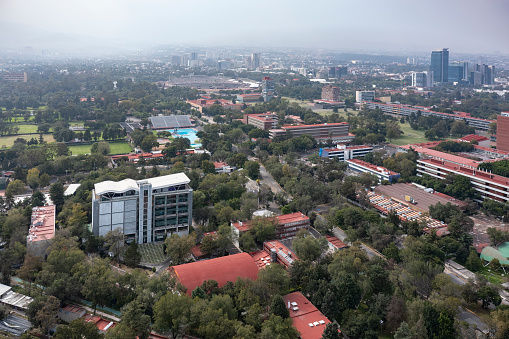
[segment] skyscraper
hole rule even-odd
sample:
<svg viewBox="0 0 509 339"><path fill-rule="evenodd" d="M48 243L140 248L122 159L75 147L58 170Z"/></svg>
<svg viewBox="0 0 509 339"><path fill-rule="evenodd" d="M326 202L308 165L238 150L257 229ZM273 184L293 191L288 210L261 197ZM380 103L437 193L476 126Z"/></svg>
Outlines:
<svg viewBox="0 0 509 339"><path fill-rule="evenodd" d="M435 82L444 83L448 82L448 76L449 56L449 52L448 48L443 48L445 49L432 51L431 58L431 65L430 69L433 73L433 78Z"/></svg>
<svg viewBox="0 0 509 339"><path fill-rule="evenodd" d="M269 77L264 77L262 81L262 95L265 102L269 101L273 98L274 94L274 80Z"/></svg>
<svg viewBox="0 0 509 339"><path fill-rule="evenodd" d="M255 70L256 69L260 68L261 64L260 57L260 53L252 53L251 58L251 69Z"/></svg>

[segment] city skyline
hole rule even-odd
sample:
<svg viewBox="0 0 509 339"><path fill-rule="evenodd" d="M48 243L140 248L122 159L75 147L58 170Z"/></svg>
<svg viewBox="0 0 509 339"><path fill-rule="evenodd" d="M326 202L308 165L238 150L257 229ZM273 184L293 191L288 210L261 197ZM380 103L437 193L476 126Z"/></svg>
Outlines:
<svg viewBox="0 0 509 339"><path fill-rule="evenodd" d="M457 2L432 0L425 6L415 3L407 3L397 0L382 3L370 0L364 0L354 3L318 1L309 9L309 3L281 1L276 3L261 0L258 6L246 6L230 0L225 0L220 4L197 0L182 3L173 1L153 0L145 1L133 0L121 1L117 0L101 1L93 0L81 3L52 0L41 2L33 0L19 1L6 0L0 6L0 25L5 28L0 36L0 41L5 46L18 42L27 45L32 43L61 41L70 45L77 39L102 46L121 46L133 48L141 48L164 44L179 44L209 46L246 46L270 48L279 47L326 48L335 50L366 51L382 50L401 51L422 51L446 48L459 53L480 52L490 54L496 51L509 55L509 47L501 43L508 25L505 19L509 13L509 5L502 0L487 1L480 6L472 1ZM469 18L491 17L489 27L474 24ZM415 16L433 18L432 22L419 25L413 24ZM329 19L323 17L326 13L338 13Z"/></svg>

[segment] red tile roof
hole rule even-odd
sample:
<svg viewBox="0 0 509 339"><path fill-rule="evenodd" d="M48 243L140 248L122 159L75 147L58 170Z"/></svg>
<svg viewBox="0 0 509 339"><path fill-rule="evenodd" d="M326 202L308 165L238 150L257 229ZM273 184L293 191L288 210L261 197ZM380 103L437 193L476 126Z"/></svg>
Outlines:
<svg viewBox="0 0 509 339"><path fill-rule="evenodd" d="M459 140L465 142L469 142L473 140L475 140L479 142L481 141L490 140L486 137L474 134L470 134L468 135L467 135L458 139Z"/></svg>
<svg viewBox="0 0 509 339"><path fill-rule="evenodd" d="M304 125L286 125L282 126L282 129L292 129L296 128L315 127L334 126L348 125L348 123L346 122L342 122L338 123L328 123L322 124Z"/></svg>
<svg viewBox="0 0 509 339"><path fill-rule="evenodd" d="M207 260L174 266L170 269L176 276L179 280L181 284L187 288L187 294L190 295L195 288L202 285L204 281L212 279L218 282L219 287L223 286L229 281L235 282L237 277L248 278L252 280L256 280L258 276L258 267L252 257L247 253L240 253L233 255Z"/></svg>
<svg viewBox="0 0 509 339"><path fill-rule="evenodd" d="M293 321L293 327L297 329L300 333L300 338L305 339L320 339L326 326L330 321L300 292L294 292L283 296L286 307L290 301L290 316Z"/></svg>
<svg viewBox="0 0 509 339"><path fill-rule="evenodd" d="M346 248L349 246L342 242L341 240L334 236L335 237L327 235L325 237L329 243L331 243L334 247L338 249Z"/></svg>
<svg viewBox="0 0 509 339"><path fill-rule="evenodd" d="M295 212L293 213L276 216L279 225L283 225L292 222L298 222L302 221L309 220L309 217L300 212ZM248 230L251 226L253 220L248 220L250 221L246 221L242 222L242 221L232 223L233 226L239 230L239 232L244 232ZM270 217L268 218L272 218L274 217Z"/></svg>
<svg viewBox="0 0 509 339"><path fill-rule="evenodd" d="M460 164L467 166L476 167L484 161L476 161L466 158L455 155L450 154L443 152L421 147L417 147L413 145L404 145L399 147L404 149L408 149L412 148L412 149L420 154L424 154L432 157Z"/></svg>

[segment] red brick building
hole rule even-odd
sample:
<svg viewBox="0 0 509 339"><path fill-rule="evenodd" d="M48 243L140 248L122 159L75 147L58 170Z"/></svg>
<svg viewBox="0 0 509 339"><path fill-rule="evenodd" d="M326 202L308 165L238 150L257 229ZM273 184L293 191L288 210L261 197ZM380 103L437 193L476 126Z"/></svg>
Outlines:
<svg viewBox="0 0 509 339"><path fill-rule="evenodd" d="M502 112L502 115L498 115L497 118L497 143L496 145L497 149L504 151L509 151L509 112Z"/></svg>

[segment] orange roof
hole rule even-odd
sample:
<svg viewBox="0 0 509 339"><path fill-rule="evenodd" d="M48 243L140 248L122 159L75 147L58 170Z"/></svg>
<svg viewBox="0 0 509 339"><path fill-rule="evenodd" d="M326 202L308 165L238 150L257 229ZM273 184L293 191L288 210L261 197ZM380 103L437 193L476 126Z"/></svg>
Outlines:
<svg viewBox="0 0 509 339"><path fill-rule="evenodd" d="M336 237L331 236L327 235L325 237L329 243L333 244L332 245L338 249L340 249L348 247L349 246Z"/></svg>
<svg viewBox="0 0 509 339"><path fill-rule="evenodd" d="M364 161L357 159L348 159L350 160L346 160L346 162L351 162L355 164L359 165L377 172L380 173L386 172L391 175L395 175L399 174L395 172L383 167L374 165Z"/></svg>
<svg viewBox="0 0 509 339"><path fill-rule="evenodd" d="M305 339L320 339L326 326L330 321L300 292L295 292L282 296L286 306L290 302L290 316L293 321L293 325L300 333L300 338Z"/></svg>
<svg viewBox="0 0 509 339"><path fill-rule="evenodd" d="M29 243L43 240L47 240L52 239L55 235L55 208L54 204L49 206L35 207L32 209L31 224L27 238Z"/></svg>
<svg viewBox="0 0 509 339"><path fill-rule="evenodd" d="M467 166L476 167L484 161L476 161L455 155L450 154L443 152L425 148L419 147L412 145L404 145L399 147L406 149L412 149L420 154L424 154L428 156L445 160L451 162Z"/></svg>
<svg viewBox="0 0 509 339"><path fill-rule="evenodd" d="M256 280L258 276L258 267L252 257L247 253L241 253L233 255L207 260L174 266L171 268L179 280L181 284L187 288L187 294L190 295L195 288L202 285L204 281L212 279L218 282L219 287L224 286L228 281L235 282L238 277L247 278L252 280Z"/></svg>
<svg viewBox="0 0 509 339"><path fill-rule="evenodd" d="M475 140L479 142L481 141L490 140L486 137L474 134L470 134L468 135L467 135L458 139L458 140L466 142L470 142L471 140Z"/></svg>
<svg viewBox="0 0 509 339"><path fill-rule="evenodd" d="M300 212L295 212L293 213L276 216L279 226L284 225L291 222L297 222L302 221L309 220L309 217ZM240 222L236 222L232 223L233 226L238 229L239 232L244 232L248 230L249 230L253 221L249 219L249 221ZM268 217L271 218L273 217Z"/></svg>

